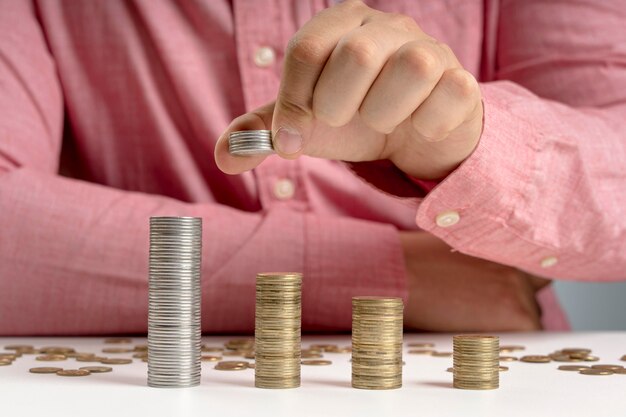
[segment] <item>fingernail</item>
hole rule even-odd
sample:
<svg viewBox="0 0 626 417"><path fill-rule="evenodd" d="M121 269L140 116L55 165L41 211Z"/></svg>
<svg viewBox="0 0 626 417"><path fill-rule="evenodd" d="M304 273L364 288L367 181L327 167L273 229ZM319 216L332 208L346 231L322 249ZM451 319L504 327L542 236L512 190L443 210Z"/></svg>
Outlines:
<svg viewBox="0 0 626 417"><path fill-rule="evenodd" d="M286 128L280 128L276 133L273 140L274 145L280 153L287 155L293 154L301 150L302 146L302 138L300 134L296 131Z"/></svg>

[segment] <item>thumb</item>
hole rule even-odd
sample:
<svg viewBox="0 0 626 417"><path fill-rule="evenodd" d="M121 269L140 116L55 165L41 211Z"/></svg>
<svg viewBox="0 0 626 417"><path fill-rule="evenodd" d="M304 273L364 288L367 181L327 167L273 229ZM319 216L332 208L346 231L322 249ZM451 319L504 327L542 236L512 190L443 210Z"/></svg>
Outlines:
<svg viewBox="0 0 626 417"><path fill-rule="evenodd" d="M253 111L240 116L233 120L217 141L214 153L215 161L218 168L226 174L239 174L251 170L259 165L269 155L236 156L229 153L229 134L236 131L251 130L270 130L272 123L272 117L274 110L274 101Z"/></svg>
<svg viewBox="0 0 626 417"><path fill-rule="evenodd" d="M279 156L288 159L294 159L300 156L304 151L306 138L310 136L311 127L313 118L312 112L309 105L290 99L284 95L280 95L275 105L272 123L272 137L274 149Z"/></svg>

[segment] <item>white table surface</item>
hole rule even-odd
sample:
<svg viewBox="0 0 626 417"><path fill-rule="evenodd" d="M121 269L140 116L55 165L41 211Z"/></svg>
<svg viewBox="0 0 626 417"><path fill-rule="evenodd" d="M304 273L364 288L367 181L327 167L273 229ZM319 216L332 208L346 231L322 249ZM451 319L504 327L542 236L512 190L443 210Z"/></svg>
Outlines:
<svg viewBox="0 0 626 417"><path fill-rule="evenodd" d="M500 374L500 389L488 391L466 391L452 388L452 374L445 370L452 365L452 359L408 354L405 346L403 384L401 389L386 391L368 391L350 388L350 354L325 354L325 358L333 360L332 366L302 366L302 387L288 390L269 390L254 388L254 371L218 371L213 369L214 363L203 362L201 386L184 389L160 389L147 387L147 364L139 360L129 365L112 365L113 372L75 378L61 377L51 374L30 374L27 369L37 366L59 366L67 369L98 364L77 362L72 359L62 362L41 362L33 360L35 355L25 355L15 361L13 365L0 367L0 416L168 416L273 416L402 416L559 416L626 417L626 375L590 376L555 370L561 363L537 364L514 362L502 362L511 369ZM535 333L501 334L501 344L520 344L526 346L526 351L513 354L546 354L565 347L587 347L601 358L600 363L626 365L620 359L626 352L626 332L599 333ZM12 344L30 344L36 347L51 346L71 346L78 351L99 352L102 348L122 345L104 345L102 337L92 338L0 338L0 347ZM405 342L435 342L437 350L451 351L451 335L405 334ZM303 347L316 343L335 343L342 346L351 344L349 336L304 336ZM217 345L237 336L203 337L203 343ZM135 337L132 344L146 344L145 338ZM109 357L130 357L130 354L103 354Z"/></svg>

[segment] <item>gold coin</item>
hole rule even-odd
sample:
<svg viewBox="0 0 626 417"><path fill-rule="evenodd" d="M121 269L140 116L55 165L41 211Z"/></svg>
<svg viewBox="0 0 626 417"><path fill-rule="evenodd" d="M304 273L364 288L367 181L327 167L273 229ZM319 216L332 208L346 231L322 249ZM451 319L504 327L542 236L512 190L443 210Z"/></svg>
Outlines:
<svg viewBox="0 0 626 417"><path fill-rule="evenodd" d="M518 359L517 357L509 356L500 356L499 359L499 361L510 362L519 360Z"/></svg>
<svg viewBox="0 0 626 417"><path fill-rule="evenodd" d="M499 347L500 352L510 353L512 352L525 350L525 347L520 345L505 345Z"/></svg>
<svg viewBox="0 0 626 417"><path fill-rule="evenodd" d="M451 352L433 352L431 355L434 357L452 357L453 355L453 353Z"/></svg>
<svg viewBox="0 0 626 417"><path fill-rule="evenodd" d="M219 361L223 358L221 356L209 355L202 355L201 357L201 361L205 361L212 362Z"/></svg>
<svg viewBox="0 0 626 417"><path fill-rule="evenodd" d="M562 365L558 367L558 370L569 371L580 371L585 369L589 369L589 367L588 366L578 365Z"/></svg>
<svg viewBox="0 0 626 417"><path fill-rule="evenodd" d="M580 374L587 375L612 375L614 372L610 370L602 369L593 369L589 368L591 369L586 369L579 371Z"/></svg>
<svg viewBox="0 0 626 417"><path fill-rule="evenodd" d="M547 363L551 362L551 358L549 356L541 355L528 355L521 357L520 360L521 361L529 363Z"/></svg>
<svg viewBox="0 0 626 417"><path fill-rule="evenodd" d="M104 366L88 366L79 368L81 370L85 370L90 372L91 373L102 373L111 372L113 368Z"/></svg>
<svg viewBox="0 0 626 417"><path fill-rule="evenodd" d="M509 370L509 368L505 366L499 366L499 370L500 372L504 372Z"/></svg>
<svg viewBox="0 0 626 417"><path fill-rule="evenodd" d="M618 369L613 371L615 375L616 374L621 374L626 375L626 369L622 368L623 369Z"/></svg>
<svg viewBox="0 0 626 417"><path fill-rule="evenodd" d="M19 355L11 353L0 353L0 359L7 359L14 360L17 358L21 356L22 355Z"/></svg>
<svg viewBox="0 0 626 417"><path fill-rule="evenodd" d="M247 365L249 369L254 369L256 368L256 364L254 363L250 363Z"/></svg>
<svg viewBox="0 0 626 417"><path fill-rule="evenodd" d="M128 338L108 338L104 340L105 345L106 344L128 344L132 343L132 339Z"/></svg>
<svg viewBox="0 0 626 417"><path fill-rule="evenodd" d="M246 361L221 361L223 362L219 362L215 365L214 369L218 370L231 371L249 369L248 367L249 363Z"/></svg>
<svg viewBox="0 0 626 417"><path fill-rule="evenodd" d="M586 355L583 360L589 362L598 361L599 359L599 357L590 355Z"/></svg>
<svg viewBox="0 0 626 417"><path fill-rule="evenodd" d="M68 358L75 358L82 357L80 358L89 357L94 357L95 355L94 353L78 352L69 352L71 353L67 353L64 355Z"/></svg>
<svg viewBox="0 0 626 417"><path fill-rule="evenodd" d="M100 362L105 359L107 359L106 357L96 356L79 356L75 358L76 361L81 362Z"/></svg>
<svg viewBox="0 0 626 417"><path fill-rule="evenodd" d="M201 349L202 352L212 353L215 352L220 352L224 351L224 348L222 347L204 346L202 346Z"/></svg>
<svg viewBox="0 0 626 417"><path fill-rule="evenodd" d="M134 351L139 352L147 352L148 350L148 345L143 344L141 345L137 345L134 347Z"/></svg>
<svg viewBox="0 0 626 417"><path fill-rule="evenodd" d="M407 352L410 354L428 355L432 355L436 352L435 350L427 349L412 349Z"/></svg>
<svg viewBox="0 0 626 417"><path fill-rule="evenodd" d="M55 367L33 367L35 368L30 368L29 371L30 373L43 374L48 374L55 373L59 371L63 370L63 368Z"/></svg>
<svg viewBox="0 0 626 417"><path fill-rule="evenodd" d="M626 361L626 355L623 355L621 358L622 361Z"/></svg>
<svg viewBox="0 0 626 417"><path fill-rule="evenodd" d="M254 345L255 342L254 339L234 339L236 340L231 340L225 343L225 347L228 349L235 350L247 350L251 349Z"/></svg>
<svg viewBox="0 0 626 417"><path fill-rule="evenodd" d="M564 348L560 350L562 351L560 352L567 354L587 354L591 353L592 350L591 349L583 348Z"/></svg>
<svg viewBox="0 0 626 417"><path fill-rule="evenodd" d="M40 349L39 348L40 353L45 354L59 354L63 355L67 353L71 353L76 351L74 349L70 347L63 347L51 346L49 347L44 347Z"/></svg>
<svg viewBox="0 0 626 417"><path fill-rule="evenodd" d="M133 353L132 357L135 358L139 359L148 358L148 352L139 352L134 354Z"/></svg>
<svg viewBox="0 0 626 417"><path fill-rule="evenodd" d="M336 350L334 349L339 349L339 346L335 344L315 344L310 346L310 349L314 350L329 351Z"/></svg>
<svg viewBox="0 0 626 417"><path fill-rule="evenodd" d="M454 368L452 367L450 367L445 370L448 372L454 372Z"/></svg>
<svg viewBox="0 0 626 417"><path fill-rule="evenodd" d="M323 366L326 365L331 365L332 363L333 362L329 360L311 359L313 360L305 360L301 361L301 364L304 365Z"/></svg>
<svg viewBox="0 0 626 417"><path fill-rule="evenodd" d="M426 342L414 342L406 344L408 347L421 348L431 348L435 347L435 344L434 343Z"/></svg>
<svg viewBox="0 0 626 417"><path fill-rule="evenodd" d="M9 359L0 359L0 366L6 366L11 365L13 361Z"/></svg>
<svg viewBox="0 0 626 417"><path fill-rule="evenodd" d="M301 358L304 359L318 359L323 358L323 355L321 353L307 352L308 353L302 352L301 354Z"/></svg>
<svg viewBox="0 0 626 417"><path fill-rule="evenodd" d="M19 345L15 344L17 345L8 345L4 346L4 349L11 350L32 350L35 348L31 345Z"/></svg>
<svg viewBox="0 0 626 417"><path fill-rule="evenodd" d="M60 376L75 377L87 376L90 375L90 372L86 370L76 369L69 369L67 370L61 370L56 372L56 375Z"/></svg>
<svg viewBox="0 0 626 417"><path fill-rule="evenodd" d="M103 348L102 351L104 353L127 353L134 352L134 349L132 348Z"/></svg>
<svg viewBox="0 0 626 417"><path fill-rule="evenodd" d="M618 370L623 369L623 366L619 365L602 364L598 364L596 365L592 365L591 368L594 369L599 369L615 371Z"/></svg>
<svg viewBox="0 0 626 417"><path fill-rule="evenodd" d="M105 358L100 361L100 363L108 365L115 365L128 364L132 363L132 359L122 358Z"/></svg>
<svg viewBox="0 0 626 417"><path fill-rule="evenodd" d="M324 348L324 352L333 353L351 353L352 349L350 346L346 346L348 347L336 347L325 349Z"/></svg>
<svg viewBox="0 0 626 417"><path fill-rule="evenodd" d="M66 355L60 354L48 354L44 355L38 356L35 359L38 361L62 361L67 359Z"/></svg>

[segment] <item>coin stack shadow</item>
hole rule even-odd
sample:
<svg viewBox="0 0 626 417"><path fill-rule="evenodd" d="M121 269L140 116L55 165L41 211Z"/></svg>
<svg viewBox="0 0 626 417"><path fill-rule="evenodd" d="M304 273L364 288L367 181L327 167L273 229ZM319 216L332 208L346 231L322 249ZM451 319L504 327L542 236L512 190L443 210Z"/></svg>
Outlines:
<svg viewBox="0 0 626 417"><path fill-rule="evenodd" d="M458 335L453 337L453 385L455 388L475 390L497 389L499 385L499 339L497 336L479 335Z"/></svg>
<svg viewBox="0 0 626 417"><path fill-rule="evenodd" d="M301 354L301 297L302 275L298 273L262 273L257 275L256 282L255 343L255 386L259 388L295 388L300 386Z"/></svg>
<svg viewBox="0 0 626 417"><path fill-rule="evenodd" d="M202 241L202 219L190 217L151 217L150 222L149 296L148 342L148 385L152 387L189 387L199 385L201 369L201 288L200 284Z"/></svg>
<svg viewBox="0 0 626 417"><path fill-rule="evenodd" d="M241 131L231 132L229 135L229 154L237 156L262 155L273 154L274 152L270 130L250 130L246 131Z"/></svg>
<svg viewBox="0 0 626 417"><path fill-rule="evenodd" d="M402 355L403 333L403 301L399 298L367 297L353 297L352 302L352 387L363 389L395 389L402 387Z"/></svg>

